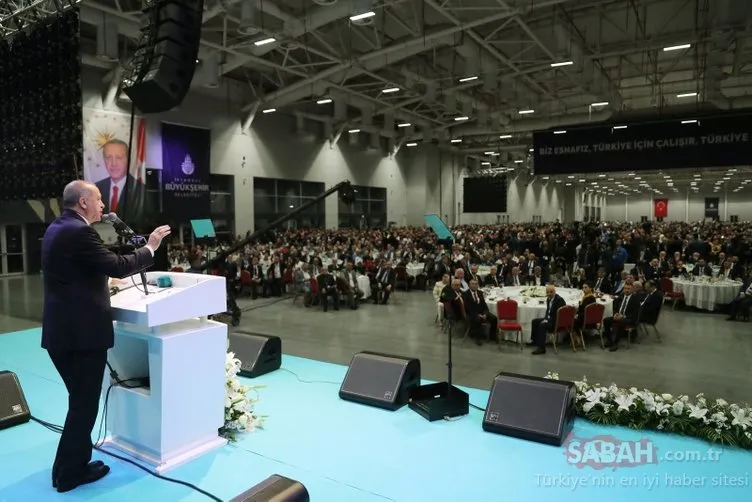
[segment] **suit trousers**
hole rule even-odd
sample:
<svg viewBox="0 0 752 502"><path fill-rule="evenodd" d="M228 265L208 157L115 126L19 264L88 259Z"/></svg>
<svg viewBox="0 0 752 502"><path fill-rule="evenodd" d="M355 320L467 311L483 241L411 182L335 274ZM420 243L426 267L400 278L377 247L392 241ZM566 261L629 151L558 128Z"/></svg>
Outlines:
<svg viewBox="0 0 752 502"><path fill-rule="evenodd" d="M53 466L53 476L60 480L74 479L84 473L92 456L92 443L91 434L97 419L99 403L107 358L107 349L85 351L48 351L50 358L65 384L69 396L68 411Z"/></svg>
<svg viewBox="0 0 752 502"><path fill-rule="evenodd" d="M531 325L531 333L532 341L538 348L545 349L547 335L553 330L554 326L547 318L537 318L532 320Z"/></svg>
<svg viewBox="0 0 752 502"><path fill-rule="evenodd" d="M624 319L620 320L616 320L612 317L608 317L603 320L603 330L604 338L612 344L617 344L625 331L625 328L631 324Z"/></svg>

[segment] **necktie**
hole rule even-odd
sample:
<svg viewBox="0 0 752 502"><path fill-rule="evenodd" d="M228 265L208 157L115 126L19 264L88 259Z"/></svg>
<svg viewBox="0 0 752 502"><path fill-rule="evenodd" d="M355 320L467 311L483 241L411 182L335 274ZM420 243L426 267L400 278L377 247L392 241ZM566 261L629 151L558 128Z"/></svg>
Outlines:
<svg viewBox="0 0 752 502"><path fill-rule="evenodd" d="M595 289L599 291L601 286L602 280L602 278L599 278L596 283L595 288Z"/></svg>
<svg viewBox="0 0 752 502"><path fill-rule="evenodd" d="M119 200L119 187L117 186L113 186L112 195L112 197L110 203L110 211L112 212L116 212Z"/></svg>
<svg viewBox="0 0 752 502"><path fill-rule="evenodd" d="M623 315L625 311L629 300L629 296L625 296L622 301L620 308L619 313Z"/></svg>
<svg viewBox="0 0 752 502"><path fill-rule="evenodd" d="M546 313L546 318L548 318L550 314L550 311L552 303L552 299L550 298L549 297L548 301Z"/></svg>
<svg viewBox="0 0 752 502"><path fill-rule="evenodd" d="M476 292L473 292L473 296L475 303L479 303L478 297Z"/></svg>

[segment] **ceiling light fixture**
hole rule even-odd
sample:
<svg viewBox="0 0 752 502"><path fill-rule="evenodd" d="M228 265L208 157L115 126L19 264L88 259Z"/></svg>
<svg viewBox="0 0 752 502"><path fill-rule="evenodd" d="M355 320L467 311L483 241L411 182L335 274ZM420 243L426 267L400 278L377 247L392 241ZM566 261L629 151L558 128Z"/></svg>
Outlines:
<svg viewBox="0 0 752 502"><path fill-rule="evenodd" d="M535 149L531 148L529 150L530 153L534 152L534 150Z"/></svg>
<svg viewBox="0 0 752 502"><path fill-rule="evenodd" d="M275 112L277 110L274 108L263 109L262 113L266 114Z"/></svg>
<svg viewBox="0 0 752 502"><path fill-rule="evenodd" d="M469 77L460 78L459 81L460 83L464 83L476 80L478 79L478 76L467 76Z"/></svg>
<svg viewBox="0 0 752 502"><path fill-rule="evenodd" d="M453 143L461 143L462 141L462 139L451 139L450 142Z"/></svg>
<svg viewBox="0 0 752 502"><path fill-rule="evenodd" d="M696 119L692 119L688 120L683 120L682 119L681 124L694 124L698 122L698 120Z"/></svg>
<svg viewBox="0 0 752 502"><path fill-rule="evenodd" d="M349 134L353 134L361 132L360 131L360 129L352 129L348 131Z"/></svg>
<svg viewBox="0 0 752 502"><path fill-rule="evenodd" d="M680 44L682 45L670 46L666 47L662 50L665 52L668 52L680 50L689 49L691 46L691 44Z"/></svg>
<svg viewBox="0 0 752 502"><path fill-rule="evenodd" d="M374 11L370 11L355 15L354 15L349 18L352 21L358 21L372 17L376 15Z"/></svg>
<svg viewBox="0 0 752 502"><path fill-rule="evenodd" d="M520 164L518 163L522 163L525 161L518 159L513 162Z"/></svg>
<svg viewBox="0 0 752 502"><path fill-rule="evenodd" d="M521 110L517 113L521 115L532 114L534 113L534 110L530 109L524 109L526 110Z"/></svg>
<svg viewBox="0 0 752 502"><path fill-rule="evenodd" d="M504 134L506 135L500 135L499 139L508 139L512 138L512 135L508 134Z"/></svg>
<svg viewBox="0 0 752 502"><path fill-rule="evenodd" d="M262 46L276 41L276 39L272 37L267 38L259 40L254 42L254 45L258 46Z"/></svg>
<svg viewBox="0 0 752 502"><path fill-rule="evenodd" d="M629 126L623 125L618 125L620 126L614 126L612 129L614 130L625 129Z"/></svg>
<svg viewBox="0 0 752 502"><path fill-rule="evenodd" d="M469 120L469 117L467 116L462 116L458 117L456 117L455 116L454 121L464 121Z"/></svg>
<svg viewBox="0 0 752 502"><path fill-rule="evenodd" d="M332 99L328 98L324 98L317 101L316 103L320 105L327 104L332 102Z"/></svg>
<svg viewBox="0 0 752 502"><path fill-rule="evenodd" d="M552 63L549 65L553 68L567 66L573 65L574 64L573 61L564 61L560 62Z"/></svg>
<svg viewBox="0 0 752 502"><path fill-rule="evenodd" d="M409 127L413 124L409 123L401 123L397 125L397 127L401 128L408 127Z"/></svg>
<svg viewBox="0 0 752 502"><path fill-rule="evenodd" d="M566 134L567 131L565 130L556 130L558 131L554 131L553 134L558 135L562 134Z"/></svg>
<svg viewBox="0 0 752 502"><path fill-rule="evenodd" d="M387 93L391 93L398 92L400 89L397 87L390 87L382 90L381 92L386 94Z"/></svg>
<svg viewBox="0 0 752 502"><path fill-rule="evenodd" d="M605 102L596 102L591 104L590 106L593 107L601 107L609 105L609 102L607 101L603 101Z"/></svg>
<svg viewBox="0 0 752 502"><path fill-rule="evenodd" d="M490 162L486 162L488 161L484 162L481 162L481 165L484 166L489 166L490 164Z"/></svg>
<svg viewBox="0 0 752 502"><path fill-rule="evenodd" d="M417 146L417 143L413 142L409 143L406 143L405 146L408 147L413 147Z"/></svg>
<svg viewBox="0 0 752 502"><path fill-rule="evenodd" d="M686 93L681 93L676 95L677 98L684 98L695 97L699 94L696 92L690 92Z"/></svg>

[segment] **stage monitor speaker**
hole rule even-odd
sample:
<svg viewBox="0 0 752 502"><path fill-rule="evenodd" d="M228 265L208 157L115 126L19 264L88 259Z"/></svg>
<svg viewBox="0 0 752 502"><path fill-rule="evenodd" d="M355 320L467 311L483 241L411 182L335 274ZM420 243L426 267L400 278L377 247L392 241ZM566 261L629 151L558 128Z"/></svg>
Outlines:
<svg viewBox="0 0 752 502"><path fill-rule="evenodd" d="M9 371L5 370L0 372L0 430L28 422L31 418L30 411L19 381L16 374Z"/></svg>
<svg viewBox="0 0 752 502"><path fill-rule="evenodd" d="M282 343L279 337L252 333L243 331L235 331L229 335L230 343L230 351L235 353L236 357L241 361L240 375L249 378L254 378L277 370L281 367L282 349Z"/></svg>
<svg viewBox="0 0 752 502"><path fill-rule="evenodd" d="M300 482L278 475L273 475L241 494L230 500L230 502L310 502L310 497L308 491Z"/></svg>
<svg viewBox="0 0 752 502"><path fill-rule="evenodd" d="M189 91L196 67L200 41L204 0L164 0L152 4L144 10L145 18L149 23L145 30L149 30L149 35L143 37L144 43L137 48L133 61L134 68L125 77L123 91L140 111L146 114L166 112L180 105Z"/></svg>
<svg viewBox="0 0 752 502"><path fill-rule="evenodd" d="M339 393L341 399L386 409L394 411L407 404L412 390L421 384L421 368L419 359L401 357L370 352L360 352L353 356L341 386Z"/></svg>
<svg viewBox="0 0 752 502"><path fill-rule="evenodd" d="M494 378L483 422L483 430L546 444L561 446L571 431L573 426L576 414L576 388L574 382L540 378L502 372Z"/></svg>

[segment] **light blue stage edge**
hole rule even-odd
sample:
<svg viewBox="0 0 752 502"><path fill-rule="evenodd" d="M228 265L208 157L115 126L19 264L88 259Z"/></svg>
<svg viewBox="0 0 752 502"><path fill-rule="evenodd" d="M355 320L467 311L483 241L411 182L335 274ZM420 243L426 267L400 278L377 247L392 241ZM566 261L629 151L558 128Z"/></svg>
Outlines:
<svg viewBox="0 0 752 502"><path fill-rule="evenodd" d="M454 239L453 235L449 229L446 225L442 220L439 215L435 214L424 215L424 220L427 225L431 227L437 236L437 238L442 240L450 238Z"/></svg>
<svg viewBox="0 0 752 502"><path fill-rule="evenodd" d="M514 501L639 502L749 500L752 453L711 448L707 443L670 435L596 426L578 419L573 433L583 440L605 435L621 441L644 441L636 460L657 462L633 467L599 469L575 465L565 449L527 442L481 431L482 412L474 411L459 420L430 423L407 408L390 412L339 400L338 388L347 368L294 357L284 357L282 370L245 383L262 384L258 412L269 416L265 430L245 435L242 440L172 471L168 475L197 485L227 500L276 472L305 483L314 502L366 502L390 500L404 502L479 502ZM110 501L202 501L207 499L187 488L160 480L127 464L95 452L95 456L112 465L112 473L99 482L60 496L50 487L50 467L59 437L36 423L31 423L0 431L0 502L73 500ZM45 352L39 348L39 329L0 335L0 368L17 372L34 416L60 425L64 420L66 393ZM472 402L485 408L488 391L468 389ZM654 459L645 454L652 448L658 454ZM550 358L554 370L556 358Z"/></svg>

